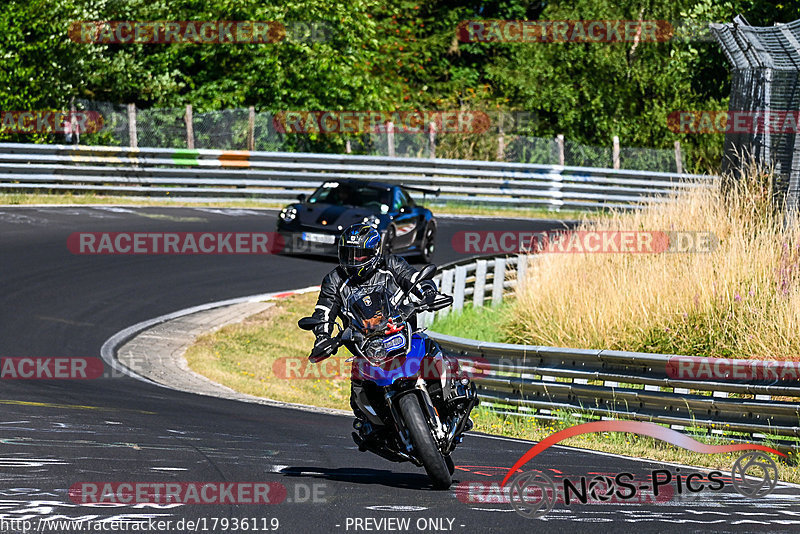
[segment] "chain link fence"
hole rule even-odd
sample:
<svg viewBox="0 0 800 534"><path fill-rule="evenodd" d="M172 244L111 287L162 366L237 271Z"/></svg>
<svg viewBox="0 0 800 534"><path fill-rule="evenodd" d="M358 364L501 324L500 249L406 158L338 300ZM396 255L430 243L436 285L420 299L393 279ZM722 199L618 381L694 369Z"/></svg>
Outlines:
<svg viewBox="0 0 800 534"><path fill-rule="evenodd" d="M753 119L748 127L738 128L734 125L726 131L722 172L736 171L745 167L752 156L766 167L773 167L776 175L775 188L780 200L786 200L789 217L797 213L800 196L800 139L797 135L797 113L800 108L800 87L797 82L800 71L800 20L771 27L753 27L739 14L732 23L711 25L711 30L731 65L732 71L732 83L729 108L729 119L733 114L748 115ZM785 117L787 113L795 115L794 128L776 127L769 117Z"/></svg>
<svg viewBox="0 0 800 534"><path fill-rule="evenodd" d="M305 133L284 133L272 112L257 112L252 108L217 110L198 112L188 107L137 109L131 106L101 102L77 101L76 108L80 110L96 110L104 116L104 128L99 132L81 135L80 144L147 147L296 152L342 153L419 158L444 158L590 167L613 168L615 164L612 146L596 146L586 145L567 139L534 137L525 133L533 123L526 113L524 121L505 119L505 128L518 131L504 132L503 119L496 113L489 113L491 128L483 133L445 133L432 135L429 131L419 133L389 132L384 124L377 132L346 135L332 135ZM682 166L677 166L674 150L644 148L620 147L617 168L661 172L680 172L686 168L685 157L681 156Z"/></svg>

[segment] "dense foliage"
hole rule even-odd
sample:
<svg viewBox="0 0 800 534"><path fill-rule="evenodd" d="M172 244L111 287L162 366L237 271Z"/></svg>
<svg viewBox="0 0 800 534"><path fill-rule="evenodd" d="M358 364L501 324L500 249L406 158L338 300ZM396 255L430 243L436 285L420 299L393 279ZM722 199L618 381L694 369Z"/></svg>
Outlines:
<svg viewBox="0 0 800 534"><path fill-rule="evenodd" d="M401 0L393 3L374 0L98 0L5 0L0 8L0 110L65 109L71 98L174 108L190 102L199 111L254 105L257 110L297 110L488 109L527 110L537 117L526 133L543 137L562 133L569 139L588 144L609 146L612 135L618 135L623 145L668 148L679 138L689 150L698 168L714 168L720 157L722 135L678 135L667 129L666 114L678 109L726 109L730 80L726 62L713 40L675 40L659 43L465 43L455 37L459 21L477 19L563 20L567 19L725 21L742 12L754 26L800 19L800 2L757 0L556 0L545 2L526 0ZM79 44L68 39L69 22L78 20L199 20L322 21L328 25L327 41L286 40L276 44ZM12 139L32 140L19 134Z"/></svg>

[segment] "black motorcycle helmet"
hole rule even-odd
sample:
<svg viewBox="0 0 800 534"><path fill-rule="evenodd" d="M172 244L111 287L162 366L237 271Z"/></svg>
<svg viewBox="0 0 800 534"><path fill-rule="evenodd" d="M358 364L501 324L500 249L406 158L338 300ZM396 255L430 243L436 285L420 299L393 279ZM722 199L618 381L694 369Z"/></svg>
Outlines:
<svg viewBox="0 0 800 534"><path fill-rule="evenodd" d="M373 226L363 223L357 223L346 228L339 239L338 248L339 264L350 277L361 278L367 278L377 267L381 259L381 235Z"/></svg>

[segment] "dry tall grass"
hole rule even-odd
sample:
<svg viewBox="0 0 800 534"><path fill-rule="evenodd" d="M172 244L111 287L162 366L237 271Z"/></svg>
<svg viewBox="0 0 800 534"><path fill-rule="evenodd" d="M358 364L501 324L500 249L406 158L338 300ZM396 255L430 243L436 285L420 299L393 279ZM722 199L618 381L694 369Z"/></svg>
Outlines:
<svg viewBox="0 0 800 534"><path fill-rule="evenodd" d="M518 291L517 302L504 330L511 341L564 347L625 350L758 359L800 359L800 292L798 281L800 254L800 224L784 227L782 213L775 209L771 193L771 174L753 165L744 180L732 184L726 195L721 187L698 190L662 205L655 204L635 213L617 213L592 225L595 230L678 231L713 231L719 239L718 247L710 253L613 254L543 254L532 265L527 283Z"/></svg>

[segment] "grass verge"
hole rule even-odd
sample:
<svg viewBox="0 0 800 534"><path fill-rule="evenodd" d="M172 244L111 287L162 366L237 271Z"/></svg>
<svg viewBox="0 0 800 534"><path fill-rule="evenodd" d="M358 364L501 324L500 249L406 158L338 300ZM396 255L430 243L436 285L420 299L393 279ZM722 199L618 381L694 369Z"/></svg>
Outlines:
<svg viewBox="0 0 800 534"><path fill-rule="evenodd" d="M474 308L471 304L466 304L461 313L450 313L445 317L436 319L431 329L438 333L490 342L506 342L506 338L502 330L503 324L513 307L513 299L506 298L501 305L495 308L487 306Z"/></svg>
<svg viewBox="0 0 800 534"><path fill-rule="evenodd" d="M317 293L308 293L277 301L275 306L238 324L227 326L214 333L202 336L187 350L186 357L191 369L237 391L278 400L349 410L349 364L344 361L350 355L343 349L323 366L307 365L306 357L313 343L313 335L296 327L297 320L313 310ZM656 460L729 470L735 457L731 455L704 455L693 453L647 438L625 434L608 433L571 438L562 444L581 448ZM551 424L527 418L500 414L480 406L474 413L475 430L491 434L528 439L538 441L558 430L577 423L566 415ZM779 463L780 480L800 483L798 469ZM498 317L499 309L488 309L473 311L473 323L488 323L487 317ZM463 319L453 317L450 326L457 333ZM709 438L696 438L707 443Z"/></svg>

